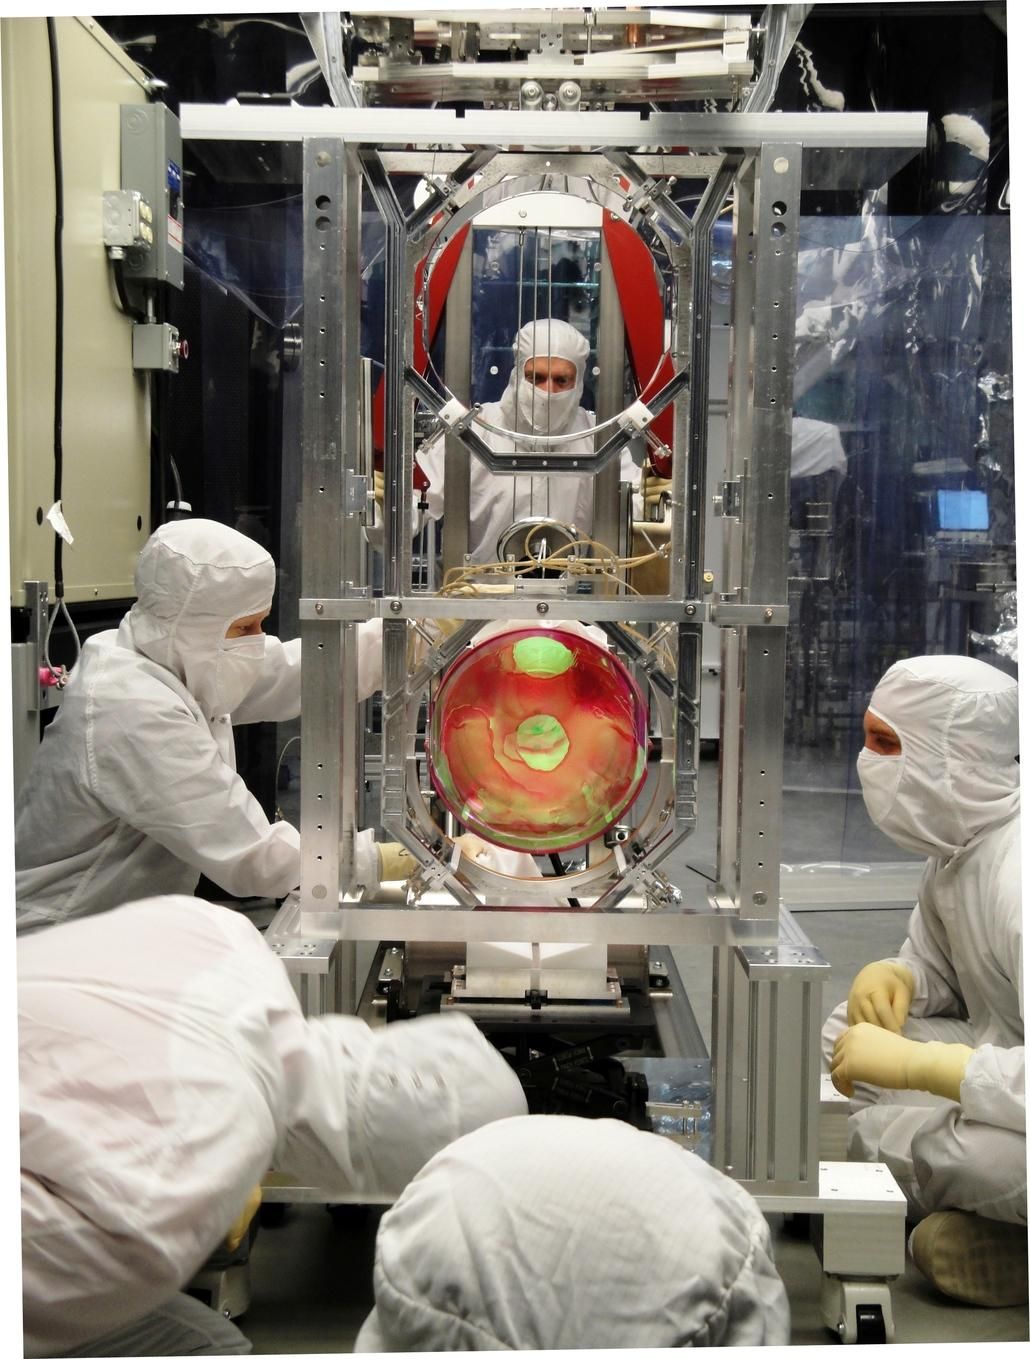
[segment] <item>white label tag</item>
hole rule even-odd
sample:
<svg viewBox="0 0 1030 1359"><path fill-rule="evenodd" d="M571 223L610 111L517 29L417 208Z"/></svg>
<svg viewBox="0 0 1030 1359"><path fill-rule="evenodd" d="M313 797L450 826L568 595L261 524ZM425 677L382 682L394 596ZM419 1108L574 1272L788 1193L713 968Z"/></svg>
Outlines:
<svg viewBox="0 0 1030 1359"><path fill-rule="evenodd" d="M48 510L45 517L55 531L69 546L73 544L74 540L67 523L63 515L61 502L57 501Z"/></svg>
<svg viewBox="0 0 1030 1359"><path fill-rule="evenodd" d="M168 224L168 245L182 253L183 249L183 225L170 215L167 220Z"/></svg>

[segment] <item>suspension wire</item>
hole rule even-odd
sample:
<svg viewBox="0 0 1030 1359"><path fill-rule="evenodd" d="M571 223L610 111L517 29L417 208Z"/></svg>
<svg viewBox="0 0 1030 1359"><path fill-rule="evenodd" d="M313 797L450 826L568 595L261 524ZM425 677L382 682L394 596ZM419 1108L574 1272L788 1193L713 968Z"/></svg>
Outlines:
<svg viewBox="0 0 1030 1359"><path fill-rule="evenodd" d="M538 225L534 230L533 306L534 348L539 318L539 292L540 268L539 255L541 230ZM536 420L536 411L537 387L534 379L531 394L531 431L535 434L537 429ZM535 515L535 502L537 487L537 478L530 473L530 516Z"/></svg>
<svg viewBox="0 0 1030 1359"><path fill-rule="evenodd" d="M522 330L524 311L524 292L526 228L519 228L518 300L517 315L517 332ZM517 372L518 356L517 350L513 360L515 380L513 388L515 396L514 416L515 432L519 432L520 409L519 396L519 385L520 376ZM512 509L512 523L516 521L517 475L513 470L511 477Z"/></svg>
<svg viewBox="0 0 1030 1359"><path fill-rule="evenodd" d="M547 273L547 360L548 384L546 401L547 417L547 434L551 435L551 411L554 405L550 400L550 384L552 337L551 325L553 320L552 286L553 282L553 228L548 224ZM545 481L545 512L549 518L551 510L550 497L551 483L552 477L548 475Z"/></svg>

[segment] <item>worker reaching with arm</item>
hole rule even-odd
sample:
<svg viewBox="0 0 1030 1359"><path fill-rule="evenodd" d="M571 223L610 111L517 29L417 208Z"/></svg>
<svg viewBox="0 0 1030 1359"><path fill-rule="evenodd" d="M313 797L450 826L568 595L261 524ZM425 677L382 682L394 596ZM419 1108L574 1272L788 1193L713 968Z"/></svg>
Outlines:
<svg viewBox="0 0 1030 1359"><path fill-rule="evenodd" d="M873 822L902 847L929 855L905 941L897 958L871 963L858 973L846 1002L823 1029L835 1087L852 1098L848 1152L852 1159L885 1162L905 1193L916 1225L909 1248L921 1271L942 1291L962 1300L989 1306L1013 1305L1027 1301L1025 1098L1017 688L1015 680L982 662L967 657L929 656L898 662L879 681L865 716L865 746L857 759L864 799Z"/></svg>
<svg viewBox="0 0 1030 1359"><path fill-rule="evenodd" d="M289 822L271 823L235 769L233 724L298 717L301 704L301 643L284 643L262 632L275 590L275 565L266 550L242 534L214 521L196 519L164 524L143 546L136 569L136 602L115 629L87 639L16 804L15 846L18 930L28 930L96 912L154 893L193 893L202 873L231 895L281 897L300 884L299 835ZM380 622L374 620L359 631L359 695L363 698L379 687L381 670Z"/></svg>
<svg viewBox="0 0 1030 1359"><path fill-rule="evenodd" d="M464 1015L429 1016L372 1028L351 1014L304 1019L284 965L246 917L187 896L143 900L25 936L17 943L23 1318L26 1355L134 1355L251 1352L239 1329L181 1290L254 1202L253 1189L271 1167L302 1185L333 1195L398 1195L426 1161L455 1139L493 1119L526 1114L526 1098L511 1067Z"/></svg>

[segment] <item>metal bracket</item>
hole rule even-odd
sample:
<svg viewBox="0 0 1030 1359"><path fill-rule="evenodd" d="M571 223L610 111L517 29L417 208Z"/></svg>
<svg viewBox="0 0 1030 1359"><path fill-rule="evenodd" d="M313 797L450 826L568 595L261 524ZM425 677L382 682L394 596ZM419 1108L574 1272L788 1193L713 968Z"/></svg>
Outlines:
<svg viewBox="0 0 1030 1359"><path fill-rule="evenodd" d="M789 622L789 604L772 605L728 603L720 601L709 606L709 621L720 627L786 627Z"/></svg>
<svg viewBox="0 0 1030 1359"><path fill-rule="evenodd" d="M367 512L369 500L372 494L368 478L351 470L345 470L343 484L343 506L345 514L357 514Z"/></svg>
<svg viewBox="0 0 1030 1359"><path fill-rule="evenodd" d="M713 503L716 514L728 519L741 520L744 512L744 482L742 477L720 484L720 491L713 498Z"/></svg>

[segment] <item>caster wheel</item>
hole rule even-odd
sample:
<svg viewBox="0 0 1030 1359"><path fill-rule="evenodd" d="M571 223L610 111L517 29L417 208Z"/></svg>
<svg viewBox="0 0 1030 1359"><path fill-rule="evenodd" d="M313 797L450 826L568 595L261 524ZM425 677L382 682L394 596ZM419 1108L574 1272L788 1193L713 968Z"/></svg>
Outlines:
<svg viewBox="0 0 1030 1359"><path fill-rule="evenodd" d="M857 1333L856 1344L886 1344L887 1340L885 1323L881 1306L877 1304L859 1305L856 1309L856 1327Z"/></svg>

